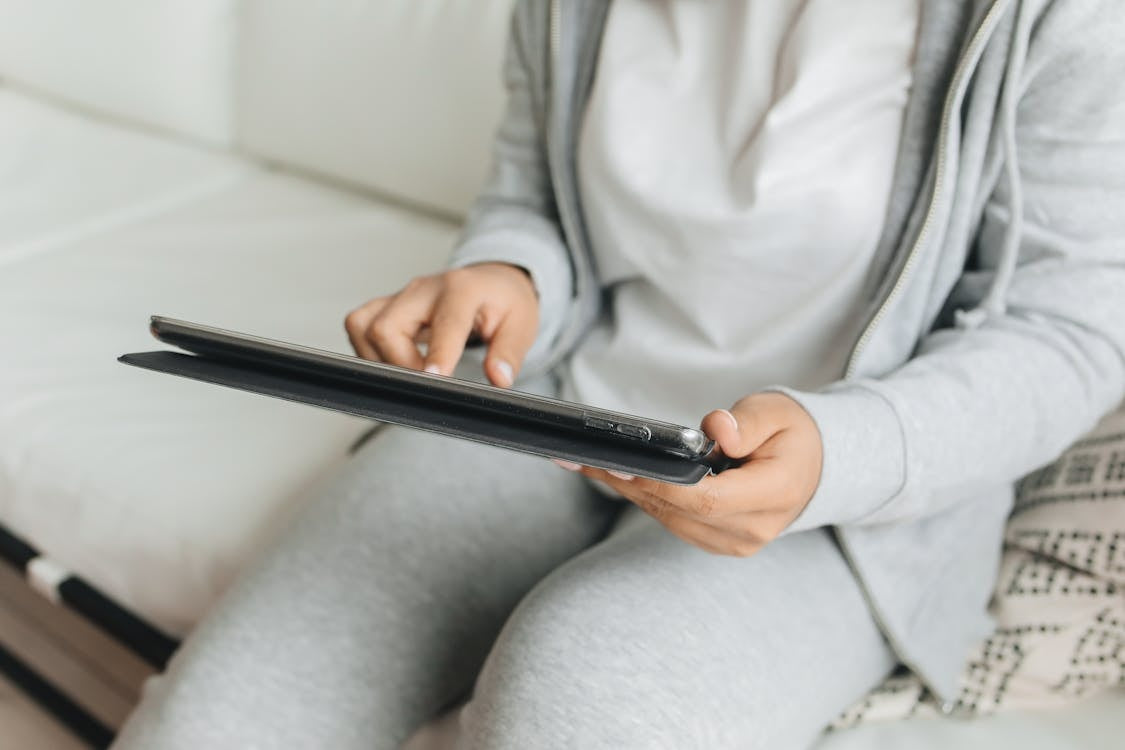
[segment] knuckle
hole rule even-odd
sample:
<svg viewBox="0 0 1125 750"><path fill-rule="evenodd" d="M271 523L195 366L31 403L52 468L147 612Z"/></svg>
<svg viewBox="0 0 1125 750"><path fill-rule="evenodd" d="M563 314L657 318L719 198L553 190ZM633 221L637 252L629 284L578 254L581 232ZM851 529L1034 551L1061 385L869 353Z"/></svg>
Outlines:
<svg viewBox="0 0 1125 750"><path fill-rule="evenodd" d="M346 315L344 319L344 325L345 329L350 335L355 336L362 335L364 326L364 316L362 310L353 310Z"/></svg>
<svg viewBox="0 0 1125 750"><path fill-rule="evenodd" d="M757 400L759 394L754 393L743 397L739 399L733 404L732 409L736 409L742 411L752 409Z"/></svg>
<svg viewBox="0 0 1125 750"><path fill-rule="evenodd" d="M778 406L777 398L788 399L780 394L769 392L754 393L739 400L735 406L743 417L752 420L759 421L768 417Z"/></svg>
<svg viewBox="0 0 1125 750"><path fill-rule="evenodd" d="M476 327L481 330L493 333L498 331L504 319L504 312L498 308L495 304L487 303L480 306L476 313L474 322Z"/></svg>
<svg viewBox="0 0 1125 750"><path fill-rule="evenodd" d="M672 506L662 499L654 499L651 504L652 508L651 514L658 520L666 524L671 521L674 514Z"/></svg>
<svg viewBox="0 0 1125 750"><path fill-rule="evenodd" d="M428 280L426 277L415 277L406 282L406 283L399 292L400 295L412 295L417 293L423 289L426 285Z"/></svg>
<svg viewBox="0 0 1125 750"><path fill-rule="evenodd" d="M473 272L468 268L457 268L445 272L442 277L443 284L447 289L460 291L465 289L472 283L473 277Z"/></svg>
<svg viewBox="0 0 1125 750"><path fill-rule="evenodd" d="M459 305L444 304L439 306L434 310L431 321L431 325L437 332L452 325L459 324L465 317L465 312Z"/></svg>
<svg viewBox="0 0 1125 750"><path fill-rule="evenodd" d="M729 554L734 557L745 558L752 556L760 549L760 545L749 541L739 541L732 544L729 549Z"/></svg>
<svg viewBox="0 0 1125 750"><path fill-rule="evenodd" d="M744 421L748 424L755 424L761 419L761 404L752 396L740 402L738 408L740 421Z"/></svg>
<svg viewBox="0 0 1125 750"><path fill-rule="evenodd" d="M740 540L748 544L759 546L769 541L767 534L763 532L759 519L755 519L742 525L742 527L735 530Z"/></svg>
<svg viewBox="0 0 1125 750"><path fill-rule="evenodd" d="M389 316L381 315L372 320L370 324L368 330L370 337L378 342L384 342L394 337L395 332L395 327L394 322Z"/></svg>
<svg viewBox="0 0 1125 750"><path fill-rule="evenodd" d="M717 488L713 484L704 487L698 496L697 505L697 512L701 515L707 517L713 516L716 512L720 503L720 494Z"/></svg>
<svg viewBox="0 0 1125 750"><path fill-rule="evenodd" d="M459 335L454 339L454 332L458 332L464 327L460 317L447 312L436 316L431 323L432 333L430 347L431 351L443 351L453 348L464 347L468 337L463 338Z"/></svg>

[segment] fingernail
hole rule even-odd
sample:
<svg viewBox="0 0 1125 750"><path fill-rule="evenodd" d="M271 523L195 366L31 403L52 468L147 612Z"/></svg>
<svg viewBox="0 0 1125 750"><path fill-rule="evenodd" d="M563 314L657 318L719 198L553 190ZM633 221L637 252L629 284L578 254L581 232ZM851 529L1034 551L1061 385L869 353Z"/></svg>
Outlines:
<svg viewBox="0 0 1125 750"><path fill-rule="evenodd" d="M500 372L503 377L503 385L510 386L514 380L514 374L512 365L503 360L495 360L495 366Z"/></svg>
<svg viewBox="0 0 1125 750"><path fill-rule="evenodd" d="M729 420L733 428L736 432L739 430L739 426L737 420L729 410L723 409L718 410L725 415Z"/></svg>
<svg viewBox="0 0 1125 750"><path fill-rule="evenodd" d="M615 477L624 481L631 481L636 478L633 475L613 470L607 470L609 474Z"/></svg>
<svg viewBox="0 0 1125 750"><path fill-rule="evenodd" d="M442 374L441 369L438 365L434 364L430 364L424 368L424 372L438 375Z"/></svg>
<svg viewBox="0 0 1125 750"><path fill-rule="evenodd" d="M552 459L550 460L565 470L575 472L580 471L581 467L579 464L558 459Z"/></svg>

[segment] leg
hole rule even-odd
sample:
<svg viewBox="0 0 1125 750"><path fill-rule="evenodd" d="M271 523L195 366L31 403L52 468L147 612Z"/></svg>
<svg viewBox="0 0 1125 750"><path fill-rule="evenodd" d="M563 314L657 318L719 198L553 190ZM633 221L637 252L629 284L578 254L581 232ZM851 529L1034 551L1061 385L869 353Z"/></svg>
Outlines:
<svg viewBox="0 0 1125 750"><path fill-rule="evenodd" d="M752 559L713 556L679 541L649 517L631 508L608 539L561 567L538 585L512 614L488 659L462 718L462 747L494 749L548 747L615 748L723 748L784 750L808 747L827 723L892 669L896 660L871 617L860 589L827 530L782 537Z"/></svg>
<svg viewBox="0 0 1125 750"><path fill-rule="evenodd" d="M289 530L236 583L175 658L166 675L154 683L115 746L148 750L215 748L393 748L440 708L467 692L503 622L517 602L542 576L604 535L615 509L576 477L540 459L414 431L386 427L323 486L319 499L299 514Z"/></svg>

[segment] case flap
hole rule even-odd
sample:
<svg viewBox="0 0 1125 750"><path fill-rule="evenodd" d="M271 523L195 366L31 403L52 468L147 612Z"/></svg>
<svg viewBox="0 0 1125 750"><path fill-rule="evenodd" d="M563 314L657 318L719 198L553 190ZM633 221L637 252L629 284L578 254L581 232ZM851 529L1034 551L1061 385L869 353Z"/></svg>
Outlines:
<svg viewBox="0 0 1125 750"><path fill-rule="evenodd" d="M457 437L521 452L545 456L679 484L694 484L710 472L709 466L684 457L660 453L601 436L597 433L565 429L551 429L542 423L521 420L465 404L428 400L423 396L367 387L356 382L272 371L251 365L168 351L123 354L118 360L126 364L369 418Z"/></svg>

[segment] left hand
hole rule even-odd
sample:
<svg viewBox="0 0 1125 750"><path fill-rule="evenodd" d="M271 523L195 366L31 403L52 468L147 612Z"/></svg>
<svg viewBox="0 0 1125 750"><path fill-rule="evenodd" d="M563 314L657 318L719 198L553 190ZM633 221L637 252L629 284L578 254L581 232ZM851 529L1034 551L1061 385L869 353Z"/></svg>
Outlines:
<svg viewBox="0 0 1125 750"><path fill-rule="evenodd" d="M746 396L729 409L712 411L702 419L701 428L727 456L742 460L741 465L705 478L693 486L676 485L643 478L634 478L588 467L578 469L587 476L602 481L662 523L669 531L686 541L712 553L744 557L752 555L775 538L803 511L819 484L823 451L819 430L810 416L798 403L781 393L769 392Z"/></svg>

